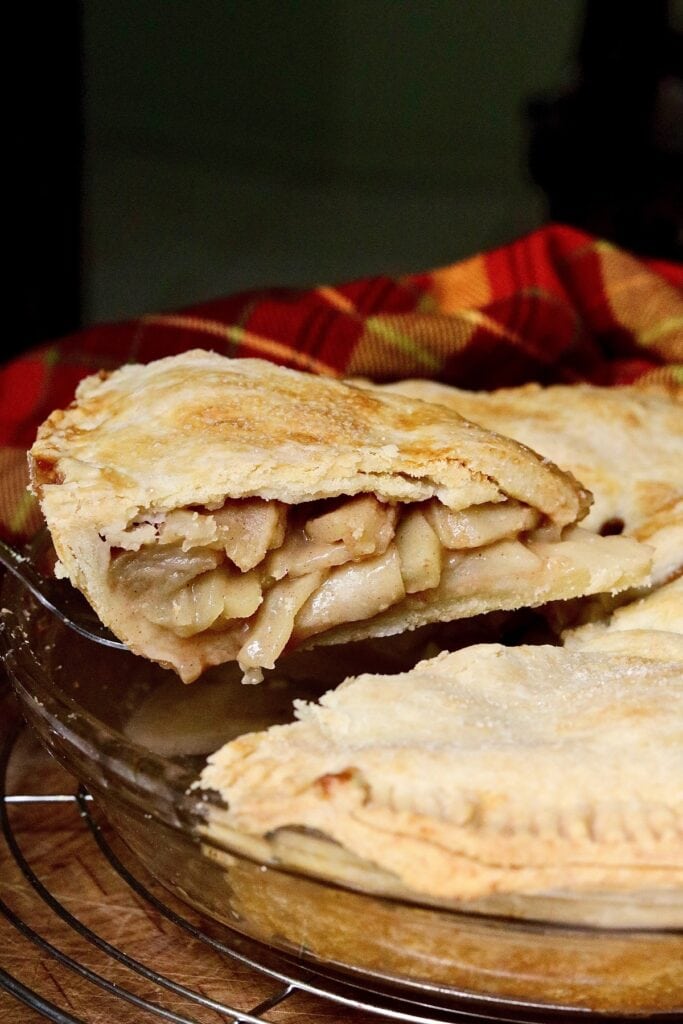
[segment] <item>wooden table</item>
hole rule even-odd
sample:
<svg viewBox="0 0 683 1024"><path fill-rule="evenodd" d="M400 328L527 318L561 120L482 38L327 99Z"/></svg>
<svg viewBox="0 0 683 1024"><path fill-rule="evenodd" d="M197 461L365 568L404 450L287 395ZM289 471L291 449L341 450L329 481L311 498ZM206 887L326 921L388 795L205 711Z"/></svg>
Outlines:
<svg viewBox="0 0 683 1024"><path fill-rule="evenodd" d="M8 805L11 825L19 844L35 873L69 910L94 931L135 958L212 999L248 1012L284 990L281 983L228 959L178 929L128 888L99 852L74 802ZM183 1016L205 1024L226 1023L226 1016L152 984L93 947L50 910L22 876L4 840L0 837L0 896L13 910L60 950L116 983ZM89 1024L140 1024L160 1018L94 986L29 942L0 914L0 967L67 1013ZM8 794L74 794L77 783L48 756L25 728L11 756L8 779ZM379 1018L298 992L265 1013L264 1020L285 1024L295 1021L299 1024L369 1024ZM37 1024L45 1018L0 991L0 1021L4 1024ZM153 886L141 867L138 875ZM182 914L191 918L189 909L182 906Z"/></svg>

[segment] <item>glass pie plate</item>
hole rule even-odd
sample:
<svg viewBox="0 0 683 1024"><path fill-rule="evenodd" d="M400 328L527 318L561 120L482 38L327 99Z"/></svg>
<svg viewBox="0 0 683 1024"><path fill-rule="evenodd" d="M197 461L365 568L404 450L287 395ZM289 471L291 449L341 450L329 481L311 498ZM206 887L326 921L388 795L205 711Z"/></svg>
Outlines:
<svg viewBox="0 0 683 1024"><path fill-rule="evenodd" d="M52 754L85 784L116 831L150 872L178 897L215 920L312 967L340 975L370 989L392 991L419 1002L430 997L454 1009L522 1019L548 1020L592 1016L679 1019L683 1008L683 893L615 895L562 893L490 898L474 904L432 903L405 889L391 876L354 857L321 836L285 829L265 841L209 828L212 795L192 789L208 753L235 736L290 719L294 697L313 699L354 671L398 671L400 659L409 659L426 637L326 648L290 657L259 686L243 686L233 668L212 669L193 686L184 686L172 673L131 654L104 648L71 632L37 604L11 577L4 580L2 589L2 639L6 666L25 716Z"/></svg>

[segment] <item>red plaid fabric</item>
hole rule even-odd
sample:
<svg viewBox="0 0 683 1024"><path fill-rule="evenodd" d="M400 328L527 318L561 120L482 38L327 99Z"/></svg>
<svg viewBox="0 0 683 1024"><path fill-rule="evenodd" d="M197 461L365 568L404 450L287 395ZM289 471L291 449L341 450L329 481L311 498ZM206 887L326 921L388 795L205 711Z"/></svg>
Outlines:
<svg viewBox="0 0 683 1024"><path fill-rule="evenodd" d="M127 322L91 328L24 354L0 370L0 530L16 540L33 531L40 519L25 489L25 450L32 442L37 427L52 409L68 405L80 378L99 369L112 369L127 361L145 362L196 347L210 348L230 356L266 358L301 370L334 375L366 376L381 381L413 376L428 377L467 388L488 389L531 381L616 384L655 380L683 385L683 266L639 258L573 228L549 226L506 246L447 267L398 279L376 277L308 290L274 289L238 294L176 312L149 315Z"/></svg>

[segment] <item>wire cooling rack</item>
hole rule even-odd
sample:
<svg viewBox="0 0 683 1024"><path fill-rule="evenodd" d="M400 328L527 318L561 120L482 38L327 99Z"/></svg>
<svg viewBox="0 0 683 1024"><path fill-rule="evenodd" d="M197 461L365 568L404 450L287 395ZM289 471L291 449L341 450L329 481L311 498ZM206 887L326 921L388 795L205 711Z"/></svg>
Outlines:
<svg viewBox="0 0 683 1024"><path fill-rule="evenodd" d="M35 919L17 910L0 895L0 913L35 949L36 960L58 963L80 985L92 986L92 1005L96 1005L98 990L134 1008L134 1020L158 1019L179 1024L202 1024L193 1013L212 1011L214 1017L238 1024L300 1019L295 1010L292 1016L281 1011L303 994L323 1000L333 1011L329 1019L363 1024L373 1019L430 1024L482 1024L493 1021L517 1022L531 1018L512 1010L512 1016L496 1007L495 1016L434 1004L431 995L417 1001L402 994L362 989L349 980L305 965L224 927L217 938L211 923L197 924L155 891L155 884L141 879L145 870L123 862L98 819L91 798L84 790L45 795L37 792L12 792L7 790L7 776L18 734L16 729L8 734L0 720L0 821L4 850L19 873L21 887L39 901ZM234 968L235 964L258 980L268 979L274 991L248 1010L229 1005L189 985L181 984L153 966L153 955L147 962L131 956L76 915L57 897L52 871L47 885L32 862L31 850L23 848L19 838L22 815L43 805L61 805L61 813L73 814L73 828L84 830L89 858L99 858L98 868L112 872L125 882L130 903L142 900L183 936L206 945ZM6 970L0 947L0 988L36 1013L57 1024L89 1024L93 1018L76 1014L70 1008L60 1007ZM73 934L100 952L109 964L123 969L127 982L114 981L64 950ZM52 941L54 928L46 938L45 912L58 918L59 945ZM133 989L135 976L150 984L155 998L142 996ZM170 992L175 1007L180 999L189 1010L181 1012L163 1003ZM70 1004L67 988L63 988L66 1004ZM304 1016L312 1020L310 1008Z"/></svg>

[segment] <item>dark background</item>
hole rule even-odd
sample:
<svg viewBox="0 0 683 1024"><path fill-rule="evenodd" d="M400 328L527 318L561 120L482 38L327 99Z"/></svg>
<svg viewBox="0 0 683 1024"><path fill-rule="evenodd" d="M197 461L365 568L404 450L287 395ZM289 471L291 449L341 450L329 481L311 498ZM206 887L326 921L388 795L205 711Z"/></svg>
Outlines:
<svg viewBox="0 0 683 1024"><path fill-rule="evenodd" d="M642 253L676 259L681 254L683 2L676 0L410 0L85 0L24 7L7 39L16 43L27 71L13 89L19 121L11 149L20 226L13 245L9 301L19 298L19 325L8 343L11 352L85 325L171 307L263 284L304 285L365 275L428 269L509 240L553 218L588 228Z"/></svg>

